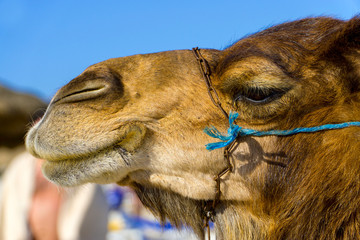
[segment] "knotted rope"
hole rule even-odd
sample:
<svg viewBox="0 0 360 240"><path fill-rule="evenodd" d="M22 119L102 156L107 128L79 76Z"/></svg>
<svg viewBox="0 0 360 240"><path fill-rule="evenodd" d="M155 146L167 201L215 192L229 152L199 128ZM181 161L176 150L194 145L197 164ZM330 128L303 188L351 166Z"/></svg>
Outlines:
<svg viewBox="0 0 360 240"><path fill-rule="evenodd" d="M278 130L260 131L252 129L245 129L233 123L239 115L237 112L230 111L229 118L229 122L230 126L227 131L226 135L221 134L219 130L214 127L208 127L203 130L208 135L214 138L217 138L221 140L221 142L218 142L206 144L206 149L211 151L212 150L225 147L229 145L239 136L243 137L246 136L258 136L256 137L273 135L278 136L287 136L296 134L301 133L310 133L327 130L340 129L349 127L356 126L360 127L360 122L348 122L336 124L327 124L319 126L311 127L301 127L289 130Z"/></svg>

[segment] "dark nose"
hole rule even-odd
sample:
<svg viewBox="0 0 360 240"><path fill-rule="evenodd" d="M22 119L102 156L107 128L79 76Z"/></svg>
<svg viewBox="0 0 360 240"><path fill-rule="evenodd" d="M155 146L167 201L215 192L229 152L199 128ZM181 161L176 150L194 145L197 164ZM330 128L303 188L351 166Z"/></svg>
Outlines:
<svg viewBox="0 0 360 240"><path fill-rule="evenodd" d="M108 93L111 88L112 92L122 93L122 86L119 77L114 75L111 71L105 68L93 67L94 68L90 68L77 77L71 81L57 92L52 101L51 104L60 103L71 103L89 100L101 97Z"/></svg>

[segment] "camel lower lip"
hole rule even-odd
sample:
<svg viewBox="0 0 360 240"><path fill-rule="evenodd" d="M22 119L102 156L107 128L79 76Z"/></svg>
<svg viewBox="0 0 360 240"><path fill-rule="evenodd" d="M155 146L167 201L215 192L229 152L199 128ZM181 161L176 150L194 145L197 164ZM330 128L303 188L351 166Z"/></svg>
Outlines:
<svg viewBox="0 0 360 240"><path fill-rule="evenodd" d="M127 176L128 173L132 170L130 158L126 151L118 147L111 147L113 148L108 148L98 154L94 154L83 157L67 159L46 161L43 163L42 168L44 175L51 181L62 186L67 186L67 187L80 185L89 182L104 184L120 181Z"/></svg>

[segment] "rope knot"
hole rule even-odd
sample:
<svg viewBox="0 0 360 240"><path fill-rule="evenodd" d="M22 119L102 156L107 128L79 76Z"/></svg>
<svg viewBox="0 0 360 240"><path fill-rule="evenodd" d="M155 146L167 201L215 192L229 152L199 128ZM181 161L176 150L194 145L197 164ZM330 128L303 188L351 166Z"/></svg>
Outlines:
<svg viewBox="0 0 360 240"><path fill-rule="evenodd" d="M230 111L229 118L229 122L230 126L227 131L226 135L220 134L222 133L213 126L204 128L204 132L211 137L220 139L223 142L219 142L206 144L206 149L211 151L218 148L222 148L228 145L236 139L238 135L243 136L247 135L245 134L247 133L242 130L246 130L239 126L234 124L235 121L239 114L235 112Z"/></svg>

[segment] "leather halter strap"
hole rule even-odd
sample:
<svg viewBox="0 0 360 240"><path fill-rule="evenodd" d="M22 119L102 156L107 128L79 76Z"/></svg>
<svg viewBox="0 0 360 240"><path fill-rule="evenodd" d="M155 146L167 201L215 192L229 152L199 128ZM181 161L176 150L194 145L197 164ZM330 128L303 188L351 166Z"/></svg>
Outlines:
<svg viewBox="0 0 360 240"><path fill-rule="evenodd" d="M230 158L233 149L236 141L233 141L232 143L224 148L224 159L227 165L221 172L214 177L214 181L216 182L215 189L214 199L212 200L206 201L203 207L203 211L204 227L207 232L208 236L208 240L210 240L210 228L209 221L214 222L215 218L214 219L216 212L216 208L220 201L221 193L220 183L221 181L221 177L233 170L233 166L231 165ZM211 70L209 65L207 61L201 54L200 50L197 46L196 48L192 48L192 51L198 63L203 77L206 84L209 96L213 104L220 110L227 120L229 120L229 116L222 106L220 101L219 96L216 91L212 84L210 76L211 76Z"/></svg>

